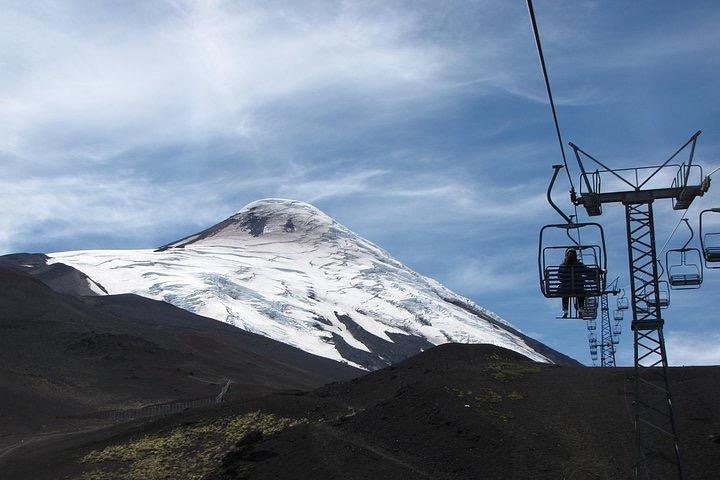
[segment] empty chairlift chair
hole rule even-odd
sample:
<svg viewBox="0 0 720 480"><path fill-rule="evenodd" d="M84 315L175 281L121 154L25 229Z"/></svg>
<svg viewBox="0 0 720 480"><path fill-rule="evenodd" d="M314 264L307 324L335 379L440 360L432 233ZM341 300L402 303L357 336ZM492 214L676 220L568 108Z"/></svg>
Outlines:
<svg viewBox="0 0 720 480"><path fill-rule="evenodd" d="M658 280L658 299L657 303L660 309L664 309L668 308L670 304L670 288L668 282L664 280ZM653 294L652 296L652 289L646 288L643 293L643 299L647 304L651 308L655 308L656 304L655 299Z"/></svg>
<svg viewBox="0 0 720 480"><path fill-rule="evenodd" d="M670 263L670 257L667 257L668 265L668 281L672 289L690 289L699 288L703 282L702 261L699 250L695 249L690 249L687 251L669 251L668 254L673 254L677 253L678 255L674 261L676 263Z"/></svg>
<svg viewBox="0 0 720 480"><path fill-rule="evenodd" d="M597 346L593 347L595 348L591 347L590 350L591 358L593 362L597 361L598 357L598 353Z"/></svg>
<svg viewBox="0 0 720 480"><path fill-rule="evenodd" d="M699 288L703 280L703 257L699 249L688 247L694 236L694 232L687 219L683 219L690 232L690 237L682 248L675 249L671 249L666 252L666 262L668 283L671 288L678 290Z"/></svg>
<svg viewBox="0 0 720 480"><path fill-rule="evenodd" d="M619 297L617 298L616 305L617 305L617 309L621 311L626 310L629 308L629 303L624 290L622 290Z"/></svg>
<svg viewBox="0 0 720 480"><path fill-rule="evenodd" d="M583 308L578 310L582 312L580 317L587 320L593 320L597 318L598 302L597 297L589 297L585 299Z"/></svg>
<svg viewBox="0 0 720 480"><path fill-rule="evenodd" d="M659 305L661 309L669 308L670 302L670 288L668 282L662 280L658 282L658 287Z"/></svg>
<svg viewBox="0 0 720 480"><path fill-rule="evenodd" d="M641 302L638 306L639 309L648 308L652 309L658 306L662 309L668 308L670 304L670 288L668 282L664 280L658 280L658 291L657 306L656 303L655 296L653 291L652 284L646 285L640 293L638 300ZM657 276L659 278L663 278L665 274L665 270L661 261L658 259L657 264L658 269ZM645 306L642 305L644 301Z"/></svg>
<svg viewBox="0 0 720 480"><path fill-rule="evenodd" d="M616 322L622 321L624 317L623 311L619 309L616 309L613 313L613 317Z"/></svg>
<svg viewBox="0 0 720 480"><path fill-rule="evenodd" d="M607 265L604 232L598 223L570 223L547 225L540 230L538 256L538 265L541 291L546 298L573 298L569 306L577 310L583 300L585 305L581 308L583 315L571 314L569 318L593 319L597 314L597 297L604 292L606 285L606 278L605 274ZM571 264L564 263L565 256L572 250L578 261ZM578 238L591 239L595 242L585 242L581 244L573 239L571 232L576 232Z"/></svg>
<svg viewBox="0 0 720 480"><path fill-rule="evenodd" d="M720 230L710 231L707 225L707 218L706 216L712 213L720 213L720 208L710 208L712 209L703 210L700 215L699 222L701 247L706 268L712 269L716 269L720 268Z"/></svg>

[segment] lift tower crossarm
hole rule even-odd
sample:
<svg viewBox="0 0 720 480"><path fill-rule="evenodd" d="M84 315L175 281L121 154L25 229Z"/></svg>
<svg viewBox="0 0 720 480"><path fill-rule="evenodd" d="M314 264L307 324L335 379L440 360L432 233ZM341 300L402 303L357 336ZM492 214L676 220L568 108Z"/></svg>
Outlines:
<svg viewBox="0 0 720 480"><path fill-rule="evenodd" d="M593 193L577 196L574 204L580 206L590 206L598 204L618 203L629 204L645 203L663 199L677 199L679 195L684 194L694 197L703 196L706 191L701 184L697 186L660 188L658 189L636 190L601 193Z"/></svg>
<svg viewBox="0 0 720 480"><path fill-rule="evenodd" d="M696 143L701 131L697 131L678 149L664 162L658 166L635 168L613 169L583 150L572 142L569 143L575 154L581 173L581 187L585 186L587 191L571 195L571 202L577 206L583 206L589 216L598 216L602 214L602 205L610 203L635 204L650 203L655 200L666 199L672 199L674 210L685 210L691 205L695 198L702 196L708 191L710 183L709 177L703 177L702 168L693 164ZM642 188L662 170L667 168L673 168L677 169L676 177L671 186L660 188ZM600 175L604 173L610 174L628 186L628 189L600 192ZM581 156L585 157L602 168L591 173L595 181L591 182ZM680 164L669 163L690 144L690 150L687 162ZM696 184L689 185L691 170L699 172L700 181ZM651 173L640 182L639 170L653 169ZM627 178L619 173L628 172L634 172L635 183L630 182Z"/></svg>

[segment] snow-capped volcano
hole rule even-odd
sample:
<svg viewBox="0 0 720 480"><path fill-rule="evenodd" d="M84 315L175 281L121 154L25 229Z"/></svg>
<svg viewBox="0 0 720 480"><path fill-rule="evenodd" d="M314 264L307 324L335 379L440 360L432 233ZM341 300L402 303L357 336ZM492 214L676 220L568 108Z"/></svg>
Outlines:
<svg viewBox="0 0 720 480"><path fill-rule="evenodd" d="M535 360L548 361L557 353L519 333L498 316L455 294L438 283L413 271L394 259L385 251L354 233L311 205L292 200L266 199L249 204L236 214L208 229L153 250L96 250L52 253L50 263L61 262L80 270L111 294L132 293L165 301L180 307L292 345L311 353L371 369L387 365L437 344L453 342L494 344L517 351Z"/></svg>

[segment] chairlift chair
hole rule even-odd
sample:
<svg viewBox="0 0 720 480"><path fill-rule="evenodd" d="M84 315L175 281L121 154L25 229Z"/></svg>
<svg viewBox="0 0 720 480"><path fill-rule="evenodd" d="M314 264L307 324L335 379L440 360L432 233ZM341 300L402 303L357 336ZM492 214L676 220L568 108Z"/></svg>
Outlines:
<svg viewBox="0 0 720 480"><path fill-rule="evenodd" d="M623 320L624 316L624 314L622 310L616 309L615 311L614 309L613 316L614 320L618 322Z"/></svg>
<svg viewBox="0 0 720 480"><path fill-rule="evenodd" d="M700 288L703 280L702 263L702 257L699 250L694 248L685 250L674 250L668 251L668 256L665 258L668 263L668 281L671 288L676 290ZM679 254L676 258L675 263L671 263L670 254ZM692 260L696 259L697 263Z"/></svg>
<svg viewBox="0 0 720 480"><path fill-rule="evenodd" d="M588 320L593 320L597 318L598 304L597 297L590 297L585 299L583 308L578 308L578 305L575 306L580 314L581 318Z"/></svg>
<svg viewBox="0 0 720 480"><path fill-rule="evenodd" d="M699 218L699 234L703 256L706 268L712 269L716 269L720 268L720 231L707 231L707 227L703 225L704 216L711 213L720 213L720 208L712 208L701 211Z"/></svg>
<svg viewBox="0 0 720 480"><path fill-rule="evenodd" d="M621 325L616 323L617 324L613 325L612 330L613 335L620 335L622 332L622 327Z"/></svg>
<svg viewBox="0 0 720 480"><path fill-rule="evenodd" d="M659 308L664 309L668 308L670 304L670 287L668 282L664 280L658 280L658 304ZM643 292L643 296L642 298L650 308L655 308L656 305L654 296L652 294L652 289L649 289L646 287Z"/></svg>
<svg viewBox="0 0 720 480"><path fill-rule="evenodd" d="M541 291L546 298L584 298L586 303L604 292L606 285L606 270L607 265L605 239L603 229L599 223L567 223L546 225L539 231L538 266ZM575 250L580 261L576 264L570 265L562 265L567 250ZM585 312L586 308L582 307L583 315L569 315L569 318L578 318L587 319L596 318L597 310L596 305L594 315L591 307ZM551 237L552 232L563 232L573 243L554 241ZM592 238L594 234L595 243L585 243L581 244L570 235L571 231L578 232L578 238ZM571 302L570 306L578 307Z"/></svg>
<svg viewBox="0 0 720 480"><path fill-rule="evenodd" d="M671 249L666 252L666 262L668 283L671 288L676 290L700 288L703 280L703 256L700 250L689 246L694 236L694 232L687 219L683 219L690 232L690 237L682 248Z"/></svg>
<svg viewBox="0 0 720 480"><path fill-rule="evenodd" d="M587 328L589 331L593 331L597 329L597 325L595 321L593 321L594 319L592 320L588 320L587 323Z"/></svg>
<svg viewBox="0 0 720 480"><path fill-rule="evenodd" d="M616 306L618 310L627 310L629 307L629 303L624 290L622 290L619 297L617 298L616 302Z"/></svg>
<svg viewBox="0 0 720 480"><path fill-rule="evenodd" d="M613 335L611 341L613 345L618 345L619 343L619 337L615 335Z"/></svg>
<svg viewBox="0 0 720 480"><path fill-rule="evenodd" d="M669 308L670 302L670 288L669 283L663 280L658 282L659 301L659 305L661 309Z"/></svg>

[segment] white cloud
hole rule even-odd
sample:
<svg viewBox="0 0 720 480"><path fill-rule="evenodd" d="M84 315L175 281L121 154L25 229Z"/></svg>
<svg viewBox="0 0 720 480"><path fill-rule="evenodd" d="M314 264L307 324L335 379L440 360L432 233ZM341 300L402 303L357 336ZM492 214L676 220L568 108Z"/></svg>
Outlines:
<svg viewBox="0 0 720 480"><path fill-rule="evenodd" d="M239 143L271 145L283 137L275 118L268 119L267 109L282 103L285 110L292 105L302 111L299 118L284 119L310 129L315 117L349 102L363 109L365 120L387 115L402 116L406 105L431 109L441 98L461 96L466 88L475 94L503 90L537 101L545 101L535 65L528 65L529 37L522 8L514 9L510 17L501 2L490 5L449 5L458 12L437 17L437 5L417 4L414 9L397 2L296 2L169 1L88 8L84 2L21 3L8 7L0 21L0 63L3 67L0 112L5 120L0 136L0 150L40 163L65 162L69 168L80 158L102 163L138 148L223 137ZM559 102L577 105L603 95L574 90L566 98L559 94ZM481 11L486 30L465 24L461 11ZM516 20L509 29L494 24L495 16ZM443 21L468 31L443 31Z"/></svg>
<svg viewBox="0 0 720 480"><path fill-rule="evenodd" d="M369 16L348 4L321 14L288 4L278 8L253 2L209 2L172 2L176 8L154 17L154 21L110 24L97 29L68 3L67 9L56 5L52 15L39 15L32 5L4 12L0 25L2 43L10 48L0 51L5 76L0 101L0 113L6 119L0 137L0 149L20 155L71 153L109 157L111 153L141 145L225 135L241 140L246 137L274 137L273 129L263 123L259 108L282 100L341 88L345 95L357 98L392 99L392 103L414 96L441 79L453 55L439 46L408 41L415 29L416 18L408 12L387 11L385 16ZM143 6L141 14L155 7Z"/></svg>
<svg viewBox="0 0 720 480"><path fill-rule="evenodd" d="M367 193L373 190L373 186L372 182L387 172L382 170L369 170L365 171L353 172L343 176L336 176L319 180L307 180L298 182L294 182L289 179L278 187L279 195L295 199L301 199L311 203L326 199L350 196Z"/></svg>
<svg viewBox="0 0 720 480"><path fill-rule="evenodd" d="M498 292L516 291L528 285L534 277L535 272L522 267L522 262L518 260L518 256L504 252L493 252L492 255L485 255L479 258L473 257L463 260L462 264L457 266L446 275L445 281L447 285L465 294L474 296Z"/></svg>
<svg viewBox="0 0 720 480"><path fill-rule="evenodd" d="M373 223L381 224L384 232L402 231L409 223L421 225L463 222L507 221L528 220L545 207L542 195L523 197L521 191L481 185L473 181L420 173L410 173L401 178L389 171L377 169L351 171L319 176L313 169L296 168L282 172L255 177L226 178L218 177L189 183L180 181L158 182L136 177L130 173L110 177L96 174L60 175L51 179L33 178L0 181L0 202L6 207L0 211L0 223L4 224L0 237L0 251L8 252L21 247L41 231L45 242L90 236L105 236L109 239L135 239L139 246L150 247L142 240L150 235L184 225L188 228L205 228L238 210L243 204L264 197L286 197L313 203L362 197L367 211L359 206L355 209L356 224L350 219L350 228L366 228ZM507 203L499 201L500 197L513 199ZM85 248L81 243L72 248ZM390 217L397 219L388 223Z"/></svg>
<svg viewBox="0 0 720 480"><path fill-rule="evenodd" d="M674 365L720 365L720 333L716 332L703 334L677 331L671 331L666 333L666 341L669 361Z"/></svg>
<svg viewBox="0 0 720 480"><path fill-rule="evenodd" d="M169 227L192 219L186 218L186 213L190 208L194 213L194 219L199 221L215 219L221 200L216 193L199 185L195 187L168 185L155 185L132 178L119 178L109 182L106 178L89 175L59 177L54 179L50 189L44 180L31 179L22 181L0 182L0 198L4 206L0 218L3 228L0 232L0 251L8 252L37 241L39 229L45 242L59 239L80 238L87 236L106 236L111 243L113 239L141 239Z"/></svg>

